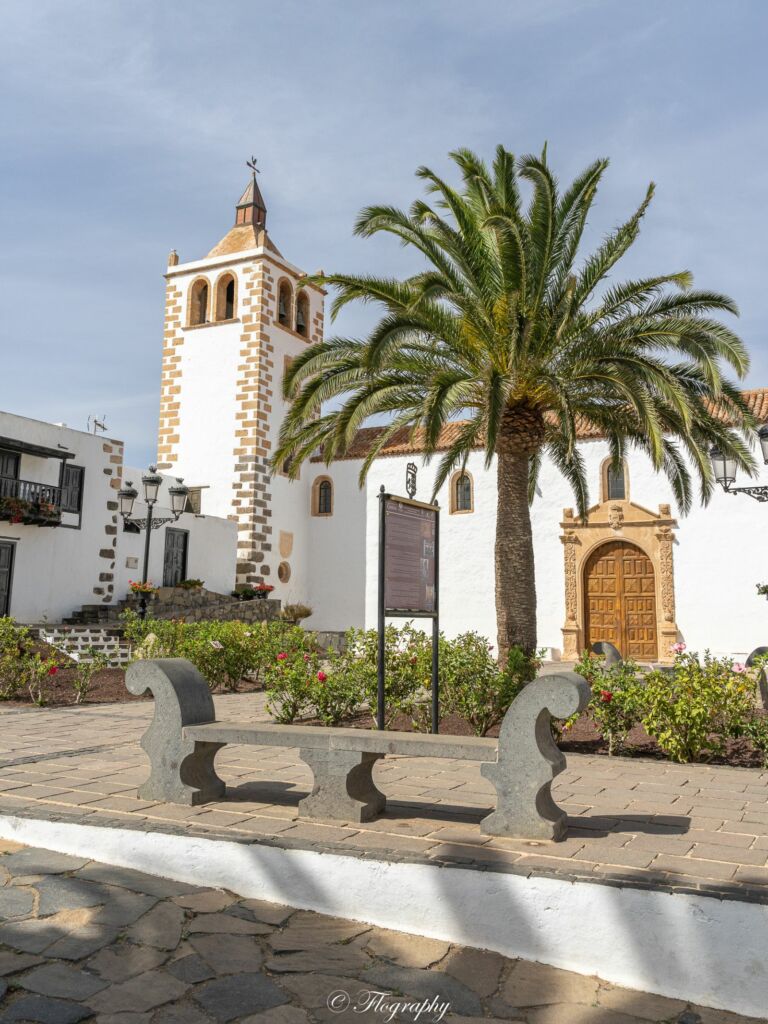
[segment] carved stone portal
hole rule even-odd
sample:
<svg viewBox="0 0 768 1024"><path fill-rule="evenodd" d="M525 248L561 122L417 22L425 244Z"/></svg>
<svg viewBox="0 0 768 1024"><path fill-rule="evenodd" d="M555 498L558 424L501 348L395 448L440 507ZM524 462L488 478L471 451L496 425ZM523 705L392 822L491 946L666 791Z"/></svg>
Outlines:
<svg viewBox="0 0 768 1024"><path fill-rule="evenodd" d="M565 619L563 630L563 660L577 660L585 646L585 625L587 614L587 596L585 592L585 567L587 559L600 545L621 539L640 548L652 562L655 575L657 619L658 661L670 664L674 658L669 648L679 639L675 615L674 568L673 548L677 522L671 515L670 504L660 504L658 514L632 502L614 500L601 503L590 509L585 522L576 516L573 509L564 509L561 539L564 551Z"/></svg>

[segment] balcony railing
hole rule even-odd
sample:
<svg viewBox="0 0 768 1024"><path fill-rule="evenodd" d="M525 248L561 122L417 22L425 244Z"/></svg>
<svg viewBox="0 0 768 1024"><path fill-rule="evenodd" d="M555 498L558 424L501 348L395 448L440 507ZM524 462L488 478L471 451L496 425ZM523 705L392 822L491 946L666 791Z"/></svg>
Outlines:
<svg viewBox="0 0 768 1024"><path fill-rule="evenodd" d="M57 526L61 520L61 488L53 485L23 480L12 477L0 477L0 521L7 521L12 523L45 526Z"/></svg>

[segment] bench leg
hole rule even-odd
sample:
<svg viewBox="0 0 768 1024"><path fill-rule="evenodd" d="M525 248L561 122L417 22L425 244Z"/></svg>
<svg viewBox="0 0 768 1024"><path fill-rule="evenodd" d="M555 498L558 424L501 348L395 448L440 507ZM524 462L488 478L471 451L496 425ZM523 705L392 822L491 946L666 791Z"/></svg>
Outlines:
<svg viewBox="0 0 768 1024"><path fill-rule="evenodd" d="M225 783L216 775L213 762L216 754L223 744L187 740L177 744L167 744L161 749L152 750L150 746L144 746L152 760L150 777L139 789L139 797L146 800L156 800L193 806L225 798Z"/></svg>
<svg viewBox="0 0 768 1024"><path fill-rule="evenodd" d="M299 802L299 817L334 819L359 823L371 820L386 809L386 797L375 785L372 778L372 770L375 763L383 754L341 750L325 750L302 748L299 752L301 758L311 769L315 778L312 793Z"/></svg>

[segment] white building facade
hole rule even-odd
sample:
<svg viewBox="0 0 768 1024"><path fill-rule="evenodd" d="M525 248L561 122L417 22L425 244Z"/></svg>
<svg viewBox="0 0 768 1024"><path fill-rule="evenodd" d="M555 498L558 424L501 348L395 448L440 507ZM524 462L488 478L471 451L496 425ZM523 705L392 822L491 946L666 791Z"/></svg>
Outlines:
<svg viewBox="0 0 768 1024"><path fill-rule="evenodd" d="M379 489L404 495L407 464L418 463L418 499L431 500L434 468L423 464L419 447L404 431L374 464L362 489L358 486L359 468L375 427L363 429L347 457L326 468L319 460L305 463L296 482L268 468L284 413L279 383L290 360L323 335L323 293L315 287L297 288L303 272L282 257L266 231L266 207L254 177L236 207L235 225L205 259L180 264L174 251L168 265L158 462L160 469L184 476L188 485L202 487L211 513L238 520L238 583L269 582L283 603L307 602L314 612L304 625L321 631L376 625ZM569 486L550 463L544 463L532 511L537 578L540 644L569 660L596 639L611 640L627 655L646 661L669 661L671 644L681 639L694 649L741 656L768 640L765 599L756 597L755 583L763 582L761 535L768 509L752 499L718 492L709 505L681 518L666 478L655 473L644 455L630 455L621 473L609 472L607 444L598 437L585 436L581 442L595 504L584 524L575 515ZM451 636L471 628L495 640L494 553L496 515L496 471L479 452L471 455L464 474L455 474L436 496L441 508L440 610L442 628ZM754 413L768 421L768 388L747 392Z"/></svg>
<svg viewBox="0 0 768 1024"><path fill-rule="evenodd" d="M8 615L24 623L58 623L84 605L113 605L127 595L129 580L141 579L145 534L128 531L119 516L117 493L124 480L132 480L141 492L141 471L124 467L124 444L120 441L0 411L0 616ZM149 578L158 585L170 585L182 578L202 578L210 590L229 594L234 584L237 528L234 521L190 512L154 531L150 548ZM173 478L164 479L155 511L156 517L170 516L167 489ZM133 515L138 518L146 513L142 503L137 500Z"/></svg>

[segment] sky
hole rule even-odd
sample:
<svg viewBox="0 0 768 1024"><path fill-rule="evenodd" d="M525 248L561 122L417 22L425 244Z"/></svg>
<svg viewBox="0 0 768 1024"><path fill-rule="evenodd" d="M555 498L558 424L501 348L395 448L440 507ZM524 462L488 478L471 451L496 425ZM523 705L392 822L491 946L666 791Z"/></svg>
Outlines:
<svg viewBox="0 0 768 1024"><path fill-rule="evenodd" d="M753 356L747 386L768 385L765 312L768 128L767 4L761 0L527 0L413 0L300 2L296 0L163 0L4 0L0 14L0 409L85 430L89 415L106 416L110 436L126 440L128 463L145 466L155 454L166 257L175 247L182 261L202 258L233 223L234 205L248 179L245 159L257 154L270 234L287 259L306 270L404 274L413 271L413 260L391 238L356 239L351 230L359 208L378 201L407 207L422 191L414 172L422 163L449 174L448 152L463 145L490 157L499 141L516 153L539 152L545 140L553 169L564 184L599 155L612 160L592 213L586 242L593 245L634 210L652 179L658 191L637 243L617 268L617 277L690 269L698 286L728 292L741 308L737 328ZM348 308L333 327L340 334L364 332L371 313Z"/></svg>

